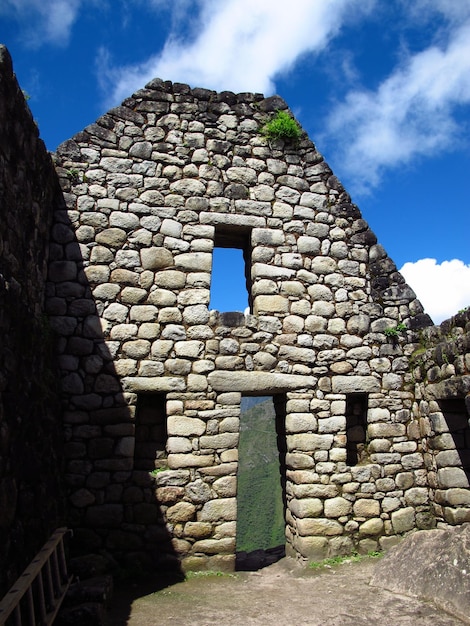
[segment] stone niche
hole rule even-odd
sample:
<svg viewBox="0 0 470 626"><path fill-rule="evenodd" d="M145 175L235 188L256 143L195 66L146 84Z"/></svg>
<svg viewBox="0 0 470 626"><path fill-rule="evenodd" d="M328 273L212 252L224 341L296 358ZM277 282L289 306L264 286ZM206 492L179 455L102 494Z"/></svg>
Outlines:
<svg viewBox="0 0 470 626"><path fill-rule="evenodd" d="M154 567L172 562L189 569L232 569L236 561L237 481L240 400L244 394L283 397L283 456L286 551L302 560L387 547L406 531L435 526L434 488L428 481L429 452L417 402L410 356L419 344L419 330L432 323L336 177L304 132L297 143L266 141L259 129L287 104L278 97L194 89L182 84L155 80L59 147L54 157L66 205L56 210L48 288L48 312L59 343L71 523L82 549L107 550L123 561ZM249 308L245 313L209 310L213 250L217 246L243 249Z"/></svg>

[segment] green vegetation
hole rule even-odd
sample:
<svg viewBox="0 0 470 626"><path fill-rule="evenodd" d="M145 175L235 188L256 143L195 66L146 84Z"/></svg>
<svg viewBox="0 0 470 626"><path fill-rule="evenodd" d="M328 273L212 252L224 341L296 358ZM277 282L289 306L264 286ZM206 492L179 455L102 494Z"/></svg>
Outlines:
<svg viewBox="0 0 470 626"><path fill-rule="evenodd" d="M261 134L269 140L282 140L287 142L296 143L298 142L301 136L301 129L296 121L290 116L288 112L279 110L274 117L261 128Z"/></svg>
<svg viewBox="0 0 470 626"><path fill-rule="evenodd" d="M154 477L158 475L160 473L164 471L168 470L168 467L164 466L163 467L159 467L154 469L149 472L150 475Z"/></svg>
<svg viewBox="0 0 470 626"><path fill-rule="evenodd" d="M398 323L395 327L391 327L385 328L384 332L387 337L397 337L401 331L402 332L403 332L407 330L407 329L406 325L402 323Z"/></svg>
<svg viewBox="0 0 470 626"><path fill-rule="evenodd" d="M280 478L279 457L276 438L274 408L272 398L264 398L262 403L259 398L243 398L239 448L238 499L237 550L250 552L259 549L268 549L285 544L283 503Z"/></svg>
<svg viewBox="0 0 470 626"><path fill-rule="evenodd" d="M208 570L209 571L188 571L185 575L186 579L200 578L223 577L233 578L237 578L239 577L235 574L225 572Z"/></svg>
<svg viewBox="0 0 470 626"><path fill-rule="evenodd" d="M321 561L316 561L309 563L309 568L313 569L330 568L334 566L355 562L359 562L366 559L377 558L381 558L383 555L383 553L378 551L370 551L366 554L362 555L355 553L345 556L338 556L327 558Z"/></svg>

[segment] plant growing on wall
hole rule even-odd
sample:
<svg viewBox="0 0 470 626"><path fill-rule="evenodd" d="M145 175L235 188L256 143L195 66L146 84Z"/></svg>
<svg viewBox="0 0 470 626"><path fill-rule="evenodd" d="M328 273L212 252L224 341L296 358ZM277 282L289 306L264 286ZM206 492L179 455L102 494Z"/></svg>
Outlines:
<svg viewBox="0 0 470 626"><path fill-rule="evenodd" d="M282 140L287 142L296 143L298 142L301 136L301 129L295 119L292 118L287 111L278 110L274 118L267 122L261 129L261 134L269 140Z"/></svg>
<svg viewBox="0 0 470 626"><path fill-rule="evenodd" d="M384 333L387 337L398 337L399 333L402 332L406 331L407 329L406 325L402 323L398 323L397 325L398 326L385 328Z"/></svg>

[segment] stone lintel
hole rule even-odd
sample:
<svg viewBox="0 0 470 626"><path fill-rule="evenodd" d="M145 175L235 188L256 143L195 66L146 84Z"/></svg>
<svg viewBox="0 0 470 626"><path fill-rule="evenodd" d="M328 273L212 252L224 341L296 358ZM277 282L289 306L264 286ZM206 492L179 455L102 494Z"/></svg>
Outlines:
<svg viewBox="0 0 470 626"><path fill-rule="evenodd" d="M126 377L122 379L123 390L135 393L144 392L161 392L184 391L186 390L186 384L184 378L170 377Z"/></svg>
<svg viewBox="0 0 470 626"><path fill-rule="evenodd" d="M281 393L296 389L311 389L317 384L317 379L312 376L307 376L288 374L257 372L252 372L230 371L212 371L208 376L208 381L212 388L218 392L237 391L242 393L261 394Z"/></svg>
<svg viewBox="0 0 470 626"><path fill-rule="evenodd" d="M225 225L228 226L248 227L252 228L261 227L261 228L266 226L266 219L263 217L244 215L221 213L201 212L200 219L201 224Z"/></svg>

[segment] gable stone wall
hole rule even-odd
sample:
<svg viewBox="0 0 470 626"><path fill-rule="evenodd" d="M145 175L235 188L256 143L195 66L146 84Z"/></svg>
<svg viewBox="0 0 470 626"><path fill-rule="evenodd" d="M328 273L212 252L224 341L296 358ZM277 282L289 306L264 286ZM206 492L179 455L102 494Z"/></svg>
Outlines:
<svg viewBox="0 0 470 626"><path fill-rule="evenodd" d="M469 521L468 312L462 312L436 329L330 169L305 135L297 145L266 142L258 130L285 102L257 94L217 93L156 80L60 147L54 158L62 191L13 73L8 53L2 47L0 69L2 220L0 227L1 298L0 461L1 536L2 586L12 581L54 527L65 521L61 479L65 475L69 499L67 523L75 529L75 542L85 551L106 551L131 567L183 564L184 568L232 569L236 547L238 439L241 395L273 395L275 402L288 553L306 559L390 546L401 534L419 528ZM212 312L209 306L213 248L226 245L244 248L251 312ZM58 414L62 414L66 462L62 468ZM54 380L61 382L62 411L56 410ZM50 358L50 328L57 338L57 358Z"/></svg>
<svg viewBox="0 0 470 626"><path fill-rule="evenodd" d="M250 94L221 93L155 80L60 147L55 157L68 209L57 211L50 276L48 308L59 342L73 526L84 546L103 548L143 563L158 561L165 552L182 559L186 568L232 568L235 560L237 470L240 400L242 395L273 395L282 410L281 456L286 508L286 541L288 553L307 559L389 545L399 533L434 526L423 437L414 403L414 383L408 362L420 329L432 322L312 142L304 134L297 145L267 142L258 131L276 110L288 108L281 98ZM228 245L244 247L251 304L250 314L211 311L209 307L213 248ZM163 414L167 430L164 448L152 432L159 426L148 417L148 403ZM363 422L355 414L354 401L362 406ZM152 466L144 468L150 454Z"/></svg>

